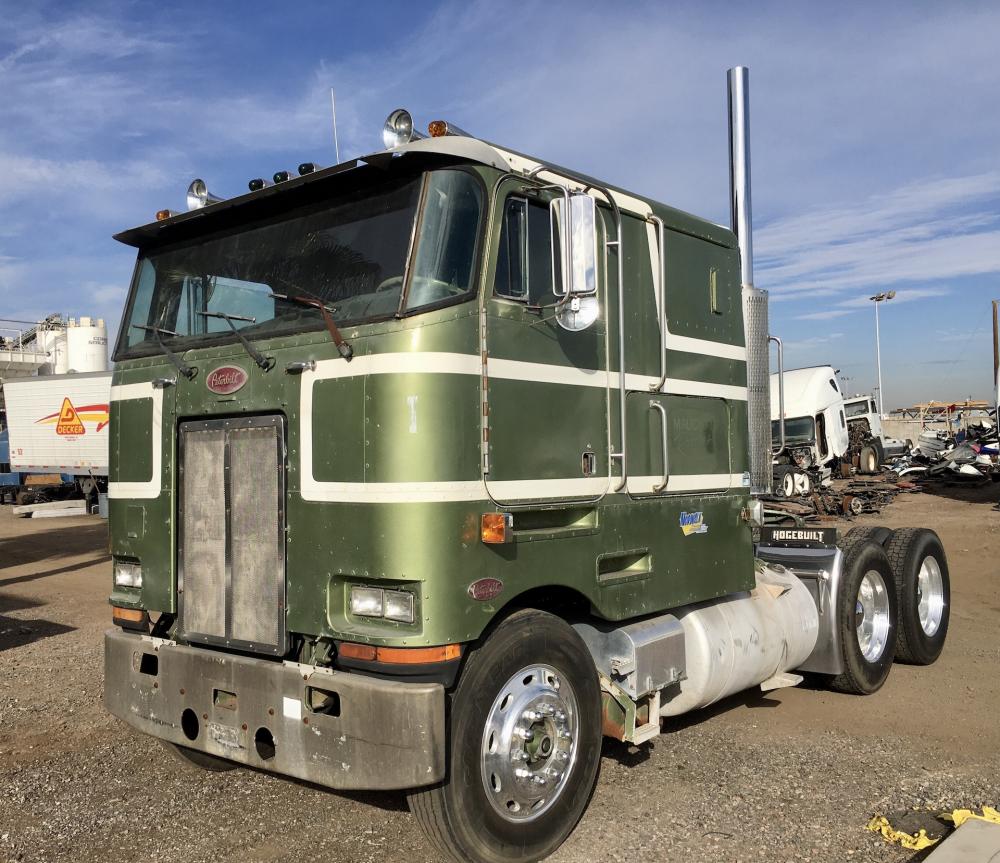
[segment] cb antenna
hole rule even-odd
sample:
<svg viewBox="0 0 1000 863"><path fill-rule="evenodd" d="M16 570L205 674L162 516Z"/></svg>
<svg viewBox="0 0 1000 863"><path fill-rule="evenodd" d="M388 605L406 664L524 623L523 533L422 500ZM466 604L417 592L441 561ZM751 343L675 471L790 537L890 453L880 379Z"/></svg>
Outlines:
<svg viewBox="0 0 1000 863"><path fill-rule="evenodd" d="M332 117L336 162L338 164L340 163L339 150L339 143L337 129L336 111L335 90L331 86L330 90Z"/></svg>

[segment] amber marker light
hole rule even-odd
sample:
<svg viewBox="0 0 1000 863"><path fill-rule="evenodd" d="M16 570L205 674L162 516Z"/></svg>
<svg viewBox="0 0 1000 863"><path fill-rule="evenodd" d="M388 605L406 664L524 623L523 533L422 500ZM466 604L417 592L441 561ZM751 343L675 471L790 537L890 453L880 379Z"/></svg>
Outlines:
<svg viewBox="0 0 1000 863"><path fill-rule="evenodd" d="M383 647L354 643L341 643L338 648L338 654L341 659L349 659L390 664L425 664L450 661L461 657L461 645L453 644L422 648L401 648Z"/></svg>
<svg viewBox="0 0 1000 863"><path fill-rule="evenodd" d="M431 137L442 137L447 135L448 131L448 122L441 120L434 120L429 123L428 128L428 132Z"/></svg>
<svg viewBox="0 0 1000 863"><path fill-rule="evenodd" d="M494 513L482 513L481 520L481 541L486 544L502 544L510 542L512 538L512 516L508 513Z"/></svg>
<svg viewBox="0 0 1000 863"><path fill-rule="evenodd" d="M156 221L162 221L170 218L176 214L175 212L169 209L162 209L156 212Z"/></svg>
<svg viewBox="0 0 1000 863"><path fill-rule="evenodd" d="M135 609L113 606L113 619L136 623L140 623L144 620L146 612L141 609Z"/></svg>

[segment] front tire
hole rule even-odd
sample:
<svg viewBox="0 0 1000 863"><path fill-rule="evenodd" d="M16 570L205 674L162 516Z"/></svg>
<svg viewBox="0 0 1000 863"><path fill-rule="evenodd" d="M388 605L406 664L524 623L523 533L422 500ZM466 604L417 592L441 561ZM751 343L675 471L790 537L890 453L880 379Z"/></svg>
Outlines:
<svg viewBox="0 0 1000 863"><path fill-rule="evenodd" d="M897 529L885 547L893 568L898 594L900 622L897 632L895 651L896 658L904 662L919 665L930 665L938 659L944 647L950 618L950 581L947 561L942 544L934 531L918 528Z"/></svg>
<svg viewBox="0 0 1000 863"><path fill-rule="evenodd" d="M829 682L832 688L843 692L866 695L876 692L884 683L892 667L898 618L897 591L890 561L881 545L862 533L843 542L843 571L838 590L836 609L844 671Z"/></svg>
<svg viewBox="0 0 1000 863"><path fill-rule="evenodd" d="M870 446L866 446L860 451L859 462L859 473L866 475L873 475L877 473L878 463L878 459L877 454L874 448Z"/></svg>
<svg viewBox="0 0 1000 863"><path fill-rule="evenodd" d="M449 774L444 784L410 793L409 807L432 844L448 858L463 863L525 863L547 857L567 838L586 809L597 780L601 749L601 698L598 678L590 653L576 632L561 619L539 610L522 610L507 618L469 658L451 702Z"/></svg>

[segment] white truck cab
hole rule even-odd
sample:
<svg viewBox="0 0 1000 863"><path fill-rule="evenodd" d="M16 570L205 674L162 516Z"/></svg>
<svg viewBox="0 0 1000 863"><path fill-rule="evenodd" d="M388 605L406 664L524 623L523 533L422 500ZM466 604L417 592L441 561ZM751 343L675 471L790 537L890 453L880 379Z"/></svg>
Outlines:
<svg viewBox="0 0 1000 863"><path fill-rule="evenodd" d="M813 479L823 483L829 482L834 468L849 451L850 446L843 394L840 389L834 368L830 366L817 366L784 371L784 415L785 449L775 459L775 486L785 496L807 493L811 488ZM773 441L777 444L781 436L779 405L779 374L770 375Z"/></svg>

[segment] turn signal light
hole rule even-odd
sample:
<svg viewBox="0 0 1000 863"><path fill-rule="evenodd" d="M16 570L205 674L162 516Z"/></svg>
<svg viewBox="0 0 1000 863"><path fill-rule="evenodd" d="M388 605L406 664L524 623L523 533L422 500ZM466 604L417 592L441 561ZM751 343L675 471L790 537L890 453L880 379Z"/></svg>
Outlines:
<svg viewBox="0 0 1000 863"><path fill-rule="evenodd" d="M338 648L338 655L342 658L393 664L423 664L450 661L461 657L461 645L453 644L423 648L402 648L382 647L353 643L341 643Z"/></svg>
<svg viewBox="0 0 1000 863"><path fill-rule="evenodd" d="M117 621L126 621L134 623L142 623L147 613L143 610L112 606L113 614L113 618Z"/></svg>
<svg viewBox="0 0 1000 863"><path fill-rule="evenodd" d="M512 541L512 517L510 513L494 513L482 513L481 520L481 541L486 544L503 544Z"/></svg>

